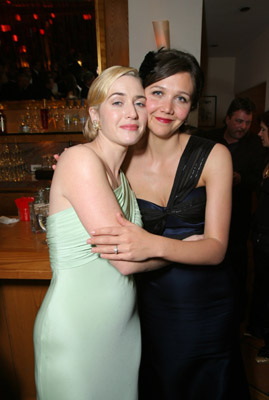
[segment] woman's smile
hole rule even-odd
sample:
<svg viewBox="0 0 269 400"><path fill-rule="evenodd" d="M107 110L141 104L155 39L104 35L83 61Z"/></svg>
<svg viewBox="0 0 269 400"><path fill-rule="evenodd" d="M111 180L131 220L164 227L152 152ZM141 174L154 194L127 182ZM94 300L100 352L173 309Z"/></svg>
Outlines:
<svg viewBox="0 0 269 400"><path fill-rule="evenodd" d="M138 129L138 125L136 124L124 124L126 125L122 125L119 127L125 130L136 131Z"/></svg>
<svg viewBox="0 0 269 400"><path fill-rule="evenodd" d="M155 117L157 121L162 122L160 123L168 124L174 121L171 119L169 119L161 117Z"/></svg>

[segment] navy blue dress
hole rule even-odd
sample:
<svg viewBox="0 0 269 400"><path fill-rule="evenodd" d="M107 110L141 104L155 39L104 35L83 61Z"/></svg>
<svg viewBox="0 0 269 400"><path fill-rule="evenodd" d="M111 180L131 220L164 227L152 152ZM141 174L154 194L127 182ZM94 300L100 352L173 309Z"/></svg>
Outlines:
<svg viewBox="0 0 269 400"><path fill-rule="evenodd" d="M234 370L243 367L239 362L234 363L234 284L233 273L226 260L219 266L197 266L174 263L162 269L137 275L138 297L142 334L142 358L140 372L140 400L214 400L233 399L234 389L232 379ZM182 239L195 234L202 234L204 229L206 197L205 187L196 188L205 163L215 143L195 136L191 136L180 160L167 208L138 198L145 229L155 234L173 238ZM248 399L247 395L239 398Z"/></svg>

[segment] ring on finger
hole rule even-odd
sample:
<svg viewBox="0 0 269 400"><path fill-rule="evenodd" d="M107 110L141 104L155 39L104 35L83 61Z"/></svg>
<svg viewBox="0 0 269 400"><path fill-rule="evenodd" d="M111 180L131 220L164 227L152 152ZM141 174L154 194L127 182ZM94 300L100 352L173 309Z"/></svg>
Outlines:
<svg viewBox="0 0 269 400"><path fill-rule="evenodd" d="M116 244L114 247L114 254L117 255L118 253L118 247Z"/></svg>

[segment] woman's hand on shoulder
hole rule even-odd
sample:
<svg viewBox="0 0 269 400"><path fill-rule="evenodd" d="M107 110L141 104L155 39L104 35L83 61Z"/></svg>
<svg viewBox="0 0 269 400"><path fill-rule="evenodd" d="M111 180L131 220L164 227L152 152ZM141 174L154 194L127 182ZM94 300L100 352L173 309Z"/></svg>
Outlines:
<svg viewBox="0 0 269 400"><path fill-rule="evenodd" d="M56 170L57 163L59 159L60 155L61 154L57 153L53 155L54 158L56 163L52 165L52 169L55 170ZM64 148L64 151L68 150L66 149L68 148Z"/></svg>

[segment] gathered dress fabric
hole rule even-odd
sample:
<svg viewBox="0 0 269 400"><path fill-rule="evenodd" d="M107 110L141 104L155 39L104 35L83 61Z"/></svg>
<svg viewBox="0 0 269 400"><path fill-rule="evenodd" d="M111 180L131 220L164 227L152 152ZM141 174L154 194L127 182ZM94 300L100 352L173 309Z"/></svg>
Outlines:
<svg viewBox="0 0 269 400"><path fill-rule="evenodd" d="M138 375L141 352L141 340L140 325L137 309L135 281L132 276L123 276L106 260L91 252L91 247L85 241L90 237L72 207L48 217L47 225L47 237L50 254L50 259L53 276L49 288L36 318L34 330L35 365L37 400L138 400ZM123 173L121 171L121 184L114 192L125 218L141 226L141 217L136 199Z"/></svg>
<svg viewBox="0 0 269 400"><path fill-rule="evenodd" d="M145 400L228 400L241 398L248 399L248 391L242 365L240 350L236 348L236 330L234 316L234 275L227 259L219 265L189 265L174 263L162 269L137 275L138 297L142 336L142 356L139 383L139 400ZM155 234L176 239L183 239L192 235L204 233L206 197L205 187L196 187L207 158L215 144L208 140L191 135L179 162L173 186L167 206L163 207L142 199L138 201L145 229ZM235 385L244 397L234 397Z"/></svg>

